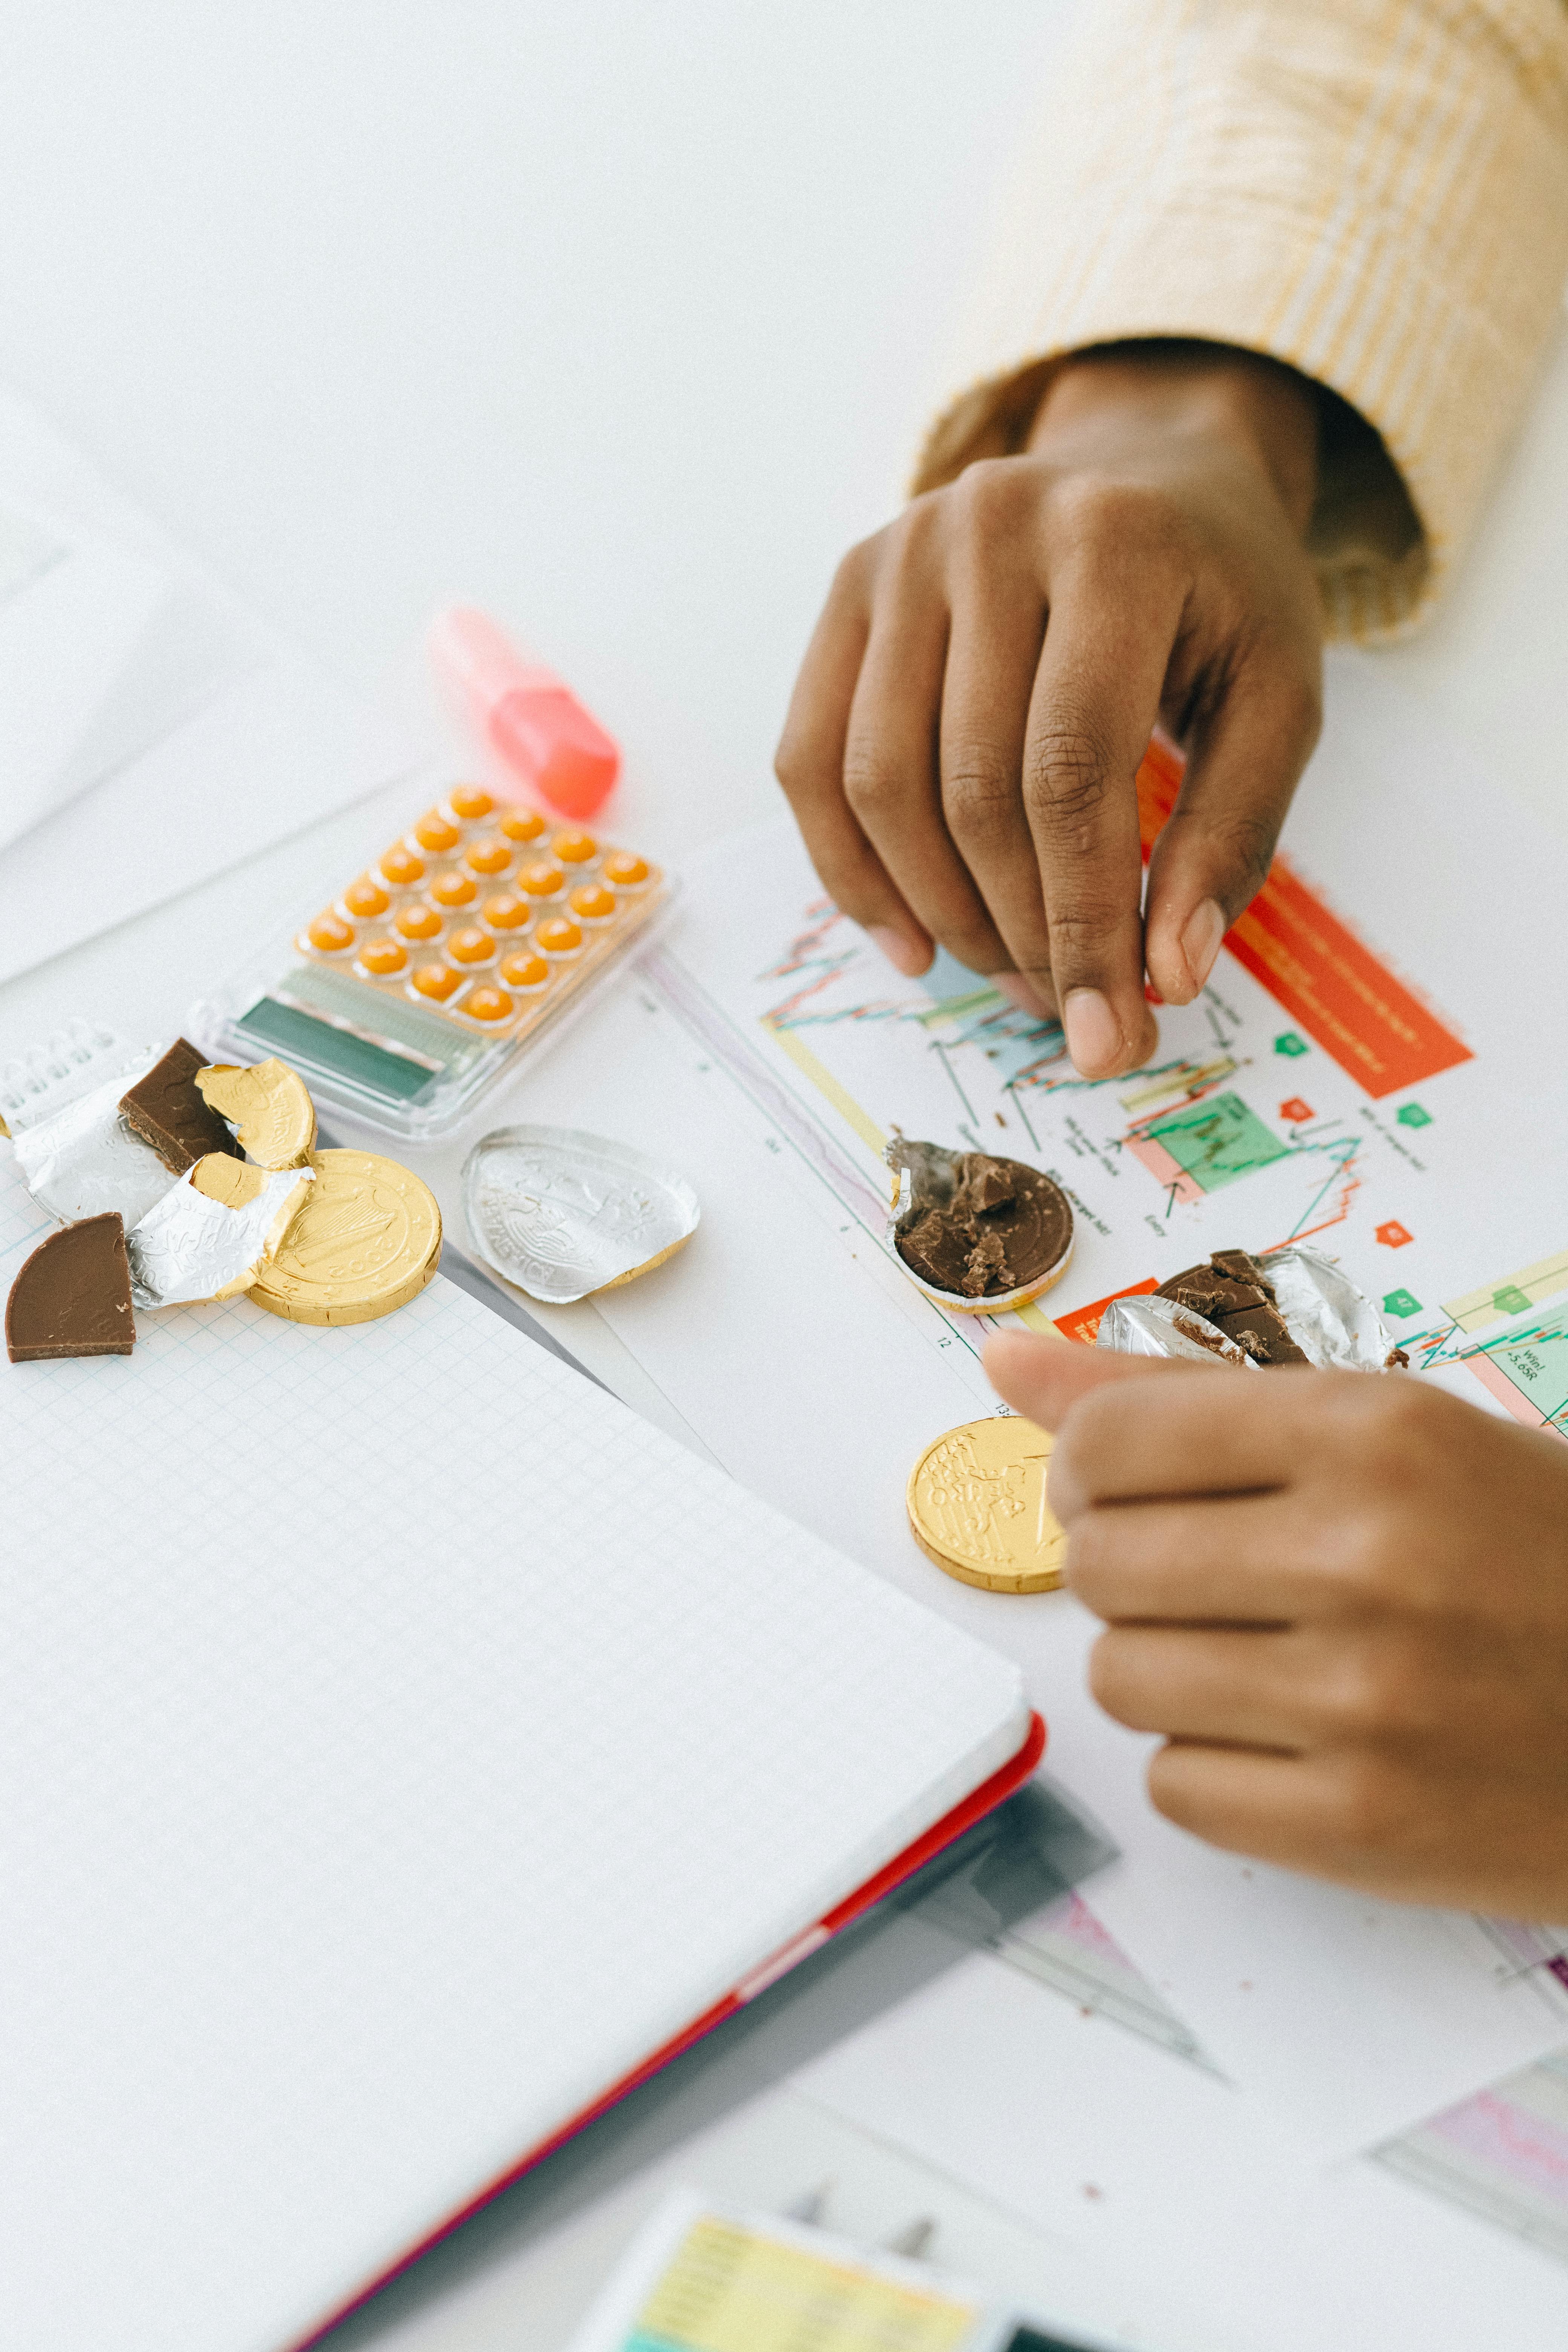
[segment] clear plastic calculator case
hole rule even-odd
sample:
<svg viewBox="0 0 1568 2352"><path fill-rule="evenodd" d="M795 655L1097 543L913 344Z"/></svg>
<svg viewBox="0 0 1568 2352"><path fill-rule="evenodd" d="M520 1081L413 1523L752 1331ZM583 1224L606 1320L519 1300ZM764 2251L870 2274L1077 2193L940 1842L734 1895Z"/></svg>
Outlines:
<svg viewBox="0 0 1568 2352"><path fill-rule="evenodd" d="M300 1072L314 1094L393 1137L411 1141L438 1140L458 1128L502 1076L586 1001L603 979L648 931L673 895L673 877L640 855L474 786L457 785L432 805L249 969L191 1014L208 1052L246 1063L276 1055Z"/></svg>

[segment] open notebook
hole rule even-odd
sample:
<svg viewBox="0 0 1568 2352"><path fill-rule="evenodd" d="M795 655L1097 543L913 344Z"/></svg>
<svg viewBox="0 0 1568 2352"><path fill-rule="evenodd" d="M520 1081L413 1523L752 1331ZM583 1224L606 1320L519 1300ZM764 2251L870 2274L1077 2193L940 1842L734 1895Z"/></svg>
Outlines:
<svg viewBox="0 0 1568 2352"><path fill-rule="evenodd" d="M283 1323L245 1302L142 1316L133 1358L0 1367L0 1753L4 1906L0 2341L67 2352L269 2352L304 2340L445 2221L571 2127L645 2063L808 1950L881 1873L1016 1784L1038 1748L1017 1671L753 1500L444 1279L385 1321L331 1332ZM46 1226L0 1146L0 1296Z"/></svg>

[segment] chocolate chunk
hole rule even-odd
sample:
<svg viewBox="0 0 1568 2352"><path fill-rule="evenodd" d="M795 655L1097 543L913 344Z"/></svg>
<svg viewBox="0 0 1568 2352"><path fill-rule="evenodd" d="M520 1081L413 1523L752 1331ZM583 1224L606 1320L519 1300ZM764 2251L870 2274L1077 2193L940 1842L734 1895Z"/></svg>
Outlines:
<svg viewBox="0 0 1568 2352"><path fill-rule="evenodd" d="M1071 1205L1058 1186L1043 1172L1021 1162L978 1152L957 1153L900 1138L889 1150L889 1161L910 1173L912 1200L895 1228L894 1244L905 1264L931 1287L969 1300L997 1296L1029 1286L1065 1261L1073 1234Z"/></svg>
<svg viewBox="0 0 1568 2352"><path fill-rule="evenodd" d="M25 1261L13 1284L5 1309L5 1342L12 1363L79 1356L130 1355L136 1340L123 1220L117 1212L84 1219L52 1234Z"/></svg>
<svg viewBox="0 0 1568 2352"><path fill-rule="evenodd" d="M223 1152L240 1158L240 1148L223 1118L205 1101L195 1082L197 1072L209 1066L205 1056L183 1036L122 1098L119 1108L132 1131L154 1150L166 1166L178 1176L208 1153Z"/></svg>
<svg viewBox="0 0 1568 2352"><path fill-rule="evenodd" d="M1183 1271L1160 1286L1156 1294L1192 1310L1214 1325L1261 1367L1309 1361L1291 1336L1275 1301L1275 1290L1248 1252L1231 1250L1215 1253L1209 1262Z"/></svg>
<svg viewBox="0 0 1568 2352"><path fill-rule="evenodd" d="M1234 1281L1256 1286L1271 1301L1276 1298L1275 1287L1258 1262L1249 1253L1236 1250L1214 1252L1211 1262L1215 1269Z"/></svg>

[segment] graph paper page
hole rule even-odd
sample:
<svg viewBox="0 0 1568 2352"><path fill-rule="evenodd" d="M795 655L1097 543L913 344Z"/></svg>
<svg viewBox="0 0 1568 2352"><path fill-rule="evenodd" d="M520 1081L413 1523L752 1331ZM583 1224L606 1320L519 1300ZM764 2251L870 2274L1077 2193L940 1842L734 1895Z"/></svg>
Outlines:
<svg viewBox="0 0 1568 2352"><path fill-rule="evenodd" d="M789 1524L440 1279L395 1317L335 1331L284 1323L246 1302L142 1316L133 1357L0 1367L0 1458L5 1465L0 1700L6 2170L0 2191L0 2336L70 2352L261 2352L292 2338L856 1887L1019 1749L1027 1727L1017 1670ZM47 1228L0 1148L0 1292Z"/></svg>

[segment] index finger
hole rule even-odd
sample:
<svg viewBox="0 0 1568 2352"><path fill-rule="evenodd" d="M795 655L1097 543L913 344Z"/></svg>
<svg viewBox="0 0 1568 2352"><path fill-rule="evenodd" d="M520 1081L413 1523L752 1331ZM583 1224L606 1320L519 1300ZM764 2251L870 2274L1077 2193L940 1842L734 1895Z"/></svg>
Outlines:
<svg viewBox="0 0 1568 2352"><path fill-rule="evenodd" d="M1058 1430L1075 1402L1099 1388L1134 1380L1162 1379L1195 1370L1206 1375L1211 1368L1121 1354L1065 1339L1001 1331L991 1339L983 1350L983 1367L994 1388L1021 1415L1049 1431ZM1215 1360L1212 1370L1235 1374L1237 1369Z"/></svg>
<svg viewBox="0 0 1568 2352"><path fill-rule="evenodd" d="M1181 598L1170 583L1142 579L1125 566L1077 566L1052 584L1051 610L1029 709L1024 753L1024 802L1042 878L1053 978L1073 1063L1086 1077L1108 1077L1138 1066L1153 1052L1158 1033L1143 992L1142 862L1135 778L1159 713L1163 680L1181 614Z"/></svg>
<svg viewBox="0 0 1568 2352"><path fill-rule="evenodd" d="M1315 1456L1314 1435L1336 1378L1309 1366L1237 1373L1225 1380L1201 1367L1153 1367L1168 1377L1102 1387L1079 1401L1064 1422L1050 1464L1050 1502L1063 1524L1099 1503L1274 1491L1297 1482L1303 1465Z"/></svg>

